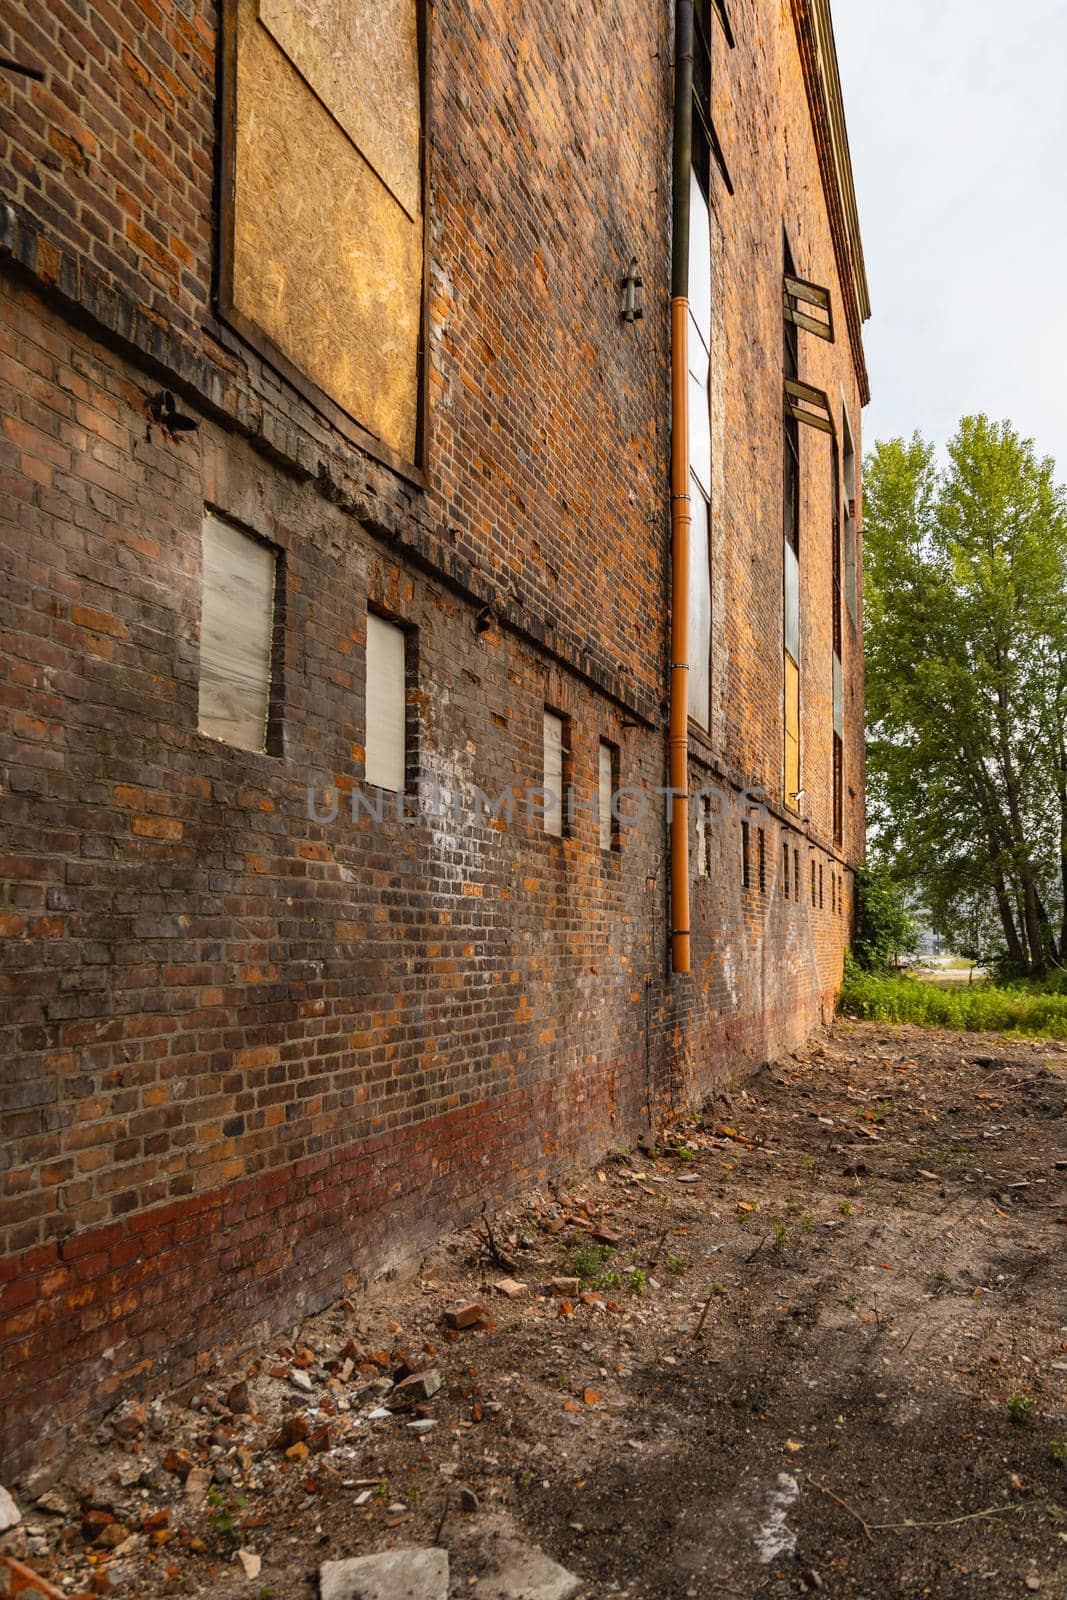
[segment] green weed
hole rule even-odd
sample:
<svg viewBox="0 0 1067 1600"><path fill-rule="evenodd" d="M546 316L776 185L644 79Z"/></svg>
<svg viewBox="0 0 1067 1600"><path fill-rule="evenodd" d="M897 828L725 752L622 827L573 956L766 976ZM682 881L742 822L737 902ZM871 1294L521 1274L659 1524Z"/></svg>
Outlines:
<svg viewBox="0 0 1067 1600"><path fill-rule="evenodd" d="M972 1031L995 1031L1059 1039L1067 1038L1067 993L1016 985L1010 986L984 983L948 990L901 973L881 974L863 971L850 961L837 1005L841 1015L886 1022L908 1023Z"/></svg>

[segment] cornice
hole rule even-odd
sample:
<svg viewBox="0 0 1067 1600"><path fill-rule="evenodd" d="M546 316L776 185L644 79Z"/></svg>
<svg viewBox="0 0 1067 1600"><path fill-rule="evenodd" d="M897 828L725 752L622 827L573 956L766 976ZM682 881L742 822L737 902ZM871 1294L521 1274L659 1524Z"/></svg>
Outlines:
<svg viewBox="0 0 1067 1600"><path fill-rule="evenodd" d="M871 314L869 293L829 0L791 0L793 15L848 328L853 358L863 403L869 402L870 392L862 340L862 324Z"/></svg>

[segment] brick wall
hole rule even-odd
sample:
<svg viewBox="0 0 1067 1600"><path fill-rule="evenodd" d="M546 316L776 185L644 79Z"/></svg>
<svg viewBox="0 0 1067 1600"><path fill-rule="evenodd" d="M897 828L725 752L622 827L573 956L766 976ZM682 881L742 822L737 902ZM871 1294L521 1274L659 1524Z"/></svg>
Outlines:
<svg viewBox="0 0 1067 1600"><path fill-rule="evenodd" d="M540 781L544 706L569 717L574 782L595 793L599 738L619 747L622 784L652 790L665 781L670 43L666 10L633 0L602 13L555 0L524 8L521 35L488 0L437 8L430 211L430 448L426 491L362 456L212 317L215 8L58 3L47 9L16 3L0 25L0 50L49 69L46 86L2 78L0 329L2 950L4 1145L0 1303L5 1472L57 1447L68 1425L148 1380L180 1376L254 1317L283 1319L414 1253L445 1227L680 1110L717 1081L797 1041L831 1006L852 903L831 912L830 872L849 874L862 846L861 651L846 622L848 819L844 861L830 850L829 473L825 440L804 438L804 730L809 827L799 831L781 811L781 227L788 226L799 271L838 288L791 16L773 0L735 22L738 49L717 52L720 128L738 192L717 193L713 727L693 744L692 780L715 795L707 877L693 876L694 974L668 977L665 816L655 797L606 856L588 814L554 841L536 819L439 815L413 795L409 820L350 818L363 778L365 612L370 602L412 627L418 666L409 699L417 771L464 798ZM280 553L282 749L268 757L230 748L197 733L200 531L205 503L271 542ZM804 375L860 410L845 339L828 348L803 341ZM202 424L181 446L147 426L145 398L165 377ZM617 281L634 254L645 279L645 321L622 326ZM741 884L741 821L765 835L765 883ZM800 899L782 893L783 836L800 855ZM823 867L823 907L811 906L810 863Z"/></svg>

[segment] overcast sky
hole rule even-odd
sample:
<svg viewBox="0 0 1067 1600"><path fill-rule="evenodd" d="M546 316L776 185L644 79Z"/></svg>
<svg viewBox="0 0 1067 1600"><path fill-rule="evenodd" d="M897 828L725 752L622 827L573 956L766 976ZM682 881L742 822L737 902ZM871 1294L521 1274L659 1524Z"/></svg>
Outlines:
<svg viewBox="0 0 1067 1600"><path fill-rule="evenodd" d="M1010 420L1044 452L1056 457L1060 482L1067 477L1067 4L1060 0L831 0L873 310L864 332L873 399L864 414L864 448L881 438L919 431L943 444L962 414L981 410Z"/></svg>

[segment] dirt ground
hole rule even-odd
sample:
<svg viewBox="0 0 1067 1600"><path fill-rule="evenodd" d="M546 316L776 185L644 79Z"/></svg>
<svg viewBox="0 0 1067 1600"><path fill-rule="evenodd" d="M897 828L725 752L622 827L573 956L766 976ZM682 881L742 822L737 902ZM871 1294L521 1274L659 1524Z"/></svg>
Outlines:
<svg viewBox="0 0 1067 1600"><path fill-rule="evenodd" d="M845 1597L1067 1596L1067 1191L1067 1046L867 1024L840 1024L805 1051L766 1068L649 1147L613 1152L596 1171L490 1219L499 1261L473 1230L444 1242L409 1283L380 1283L206 1376L199 1388L121 1411L73 1453L57 1481L22 1489L23 1522L7 1545L67 1593L313 1600L320 1562L402 1546L439 1544L450 1551L452 1596L479 1592L494 1528L507 1527L576 1575L588 1600L823 1594ZM446 1327L444 1314L476 1301L485 1313L464 1332ZM508 1277L528 1286L513 1298L494 1287ZM408 1372L428 1375L398 1392L391 1383Z"/></svg>

